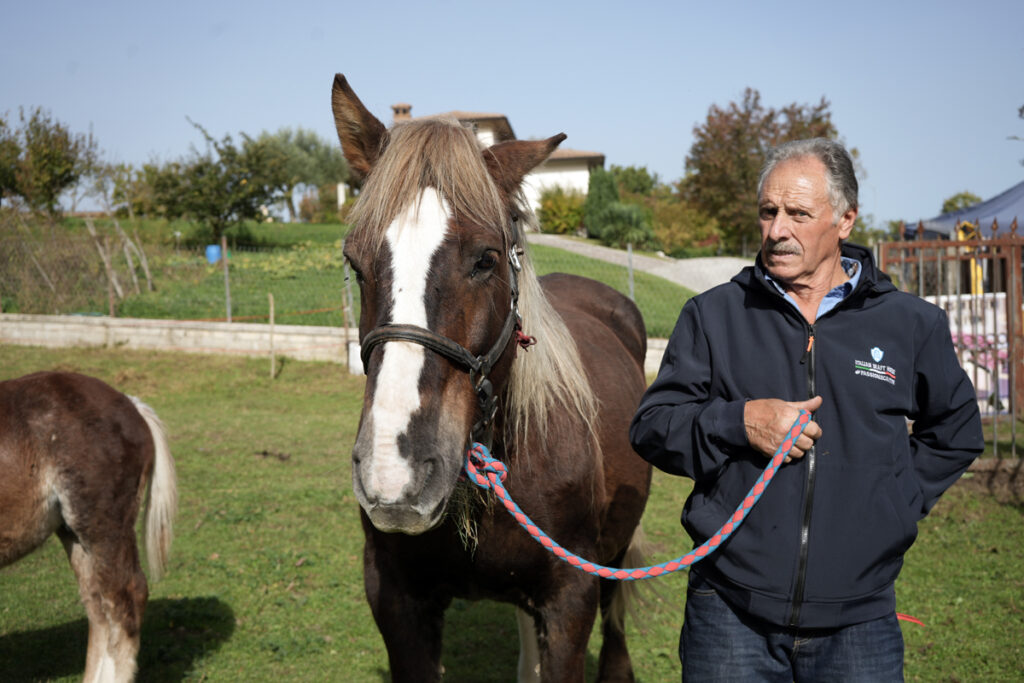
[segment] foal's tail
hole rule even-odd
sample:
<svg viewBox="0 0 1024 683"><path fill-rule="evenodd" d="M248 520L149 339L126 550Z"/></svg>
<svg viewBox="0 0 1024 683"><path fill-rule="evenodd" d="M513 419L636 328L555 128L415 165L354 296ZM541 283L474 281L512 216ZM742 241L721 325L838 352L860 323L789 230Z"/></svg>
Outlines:
<svg viewBox="0 0 1024 683"><path fill-rule="evenodd" d="M150 577L153 581L160 578L167 566L173 534L173 519L176 513L178 497L174 462L171 455L164 426L151 407L131 396L136 408L148 426L154 442L155 456L146 509L145 537Z"/></svg>

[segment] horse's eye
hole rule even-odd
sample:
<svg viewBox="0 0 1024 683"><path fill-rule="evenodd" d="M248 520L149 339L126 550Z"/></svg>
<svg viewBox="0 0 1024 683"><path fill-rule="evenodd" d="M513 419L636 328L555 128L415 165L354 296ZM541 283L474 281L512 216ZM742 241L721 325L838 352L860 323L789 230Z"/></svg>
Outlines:
<svg viewBox="0 0 1024 683"><path fill-rule="evenodd" d="M484 252L476 263L474 269L474 273L481 271L489 271L495 268L497 264L496 252L489 250Z"/></svg>

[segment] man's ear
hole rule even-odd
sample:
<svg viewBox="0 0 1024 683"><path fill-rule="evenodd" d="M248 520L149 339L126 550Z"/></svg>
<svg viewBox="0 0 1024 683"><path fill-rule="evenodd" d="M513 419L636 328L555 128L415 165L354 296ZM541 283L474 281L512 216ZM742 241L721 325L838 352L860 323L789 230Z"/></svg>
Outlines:
<svg viewBox="0 0 1024 683"><path fill-rule="evenodd" d="M378 159L386 139L386 127L366 109L347 82L346 78L340 73L335 75L332 90L332 107L336 128L343 151L351 169L364 178Z"/></svg>
<svg viewBox="0 0 1024 683"><path fill-rule="evenodd" d="M846 240L852 232L858 212L858 209L854 208L849 208L843 215L838 222L839 236L840 240Z"/></svg>
<svg viewBox="0 0 1024 683"><path fill-rule="evenodd" d="M517 140L500 143L492 146L484 151L484 157L489 171L500 190L506 194L511 194L518 188L527 173L545 160L567 136L562 132L545 140L531 141Z"/></svg>

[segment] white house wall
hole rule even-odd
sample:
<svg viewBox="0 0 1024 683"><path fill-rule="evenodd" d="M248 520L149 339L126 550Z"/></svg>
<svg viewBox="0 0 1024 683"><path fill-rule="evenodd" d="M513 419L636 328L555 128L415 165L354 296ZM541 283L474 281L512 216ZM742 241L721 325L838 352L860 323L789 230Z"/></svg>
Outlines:
<svg viewBox="0 0 1024 683"><path fill-rule="evenodd" d="M524 195L535 212L540 207L540 195L546 189L559 186L568 191L576 190L586 196L589 184L589 166L585 160L562 163L557 167L553 168L542 166L529 173L524 180L523 187Z"/></svg>

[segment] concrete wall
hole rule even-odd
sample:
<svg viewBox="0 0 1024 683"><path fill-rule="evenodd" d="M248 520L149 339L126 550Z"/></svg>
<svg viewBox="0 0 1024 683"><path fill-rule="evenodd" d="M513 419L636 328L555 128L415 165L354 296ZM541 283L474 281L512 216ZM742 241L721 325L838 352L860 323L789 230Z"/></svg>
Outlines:
<svg viewBox="0 0 1024 683"><path fill-rule="evenodd" d="M60 316L0 314L0 343L53 347L86 346L117 347L214 354L269 355L272 347L277 355L303 360L345 361L346 332L345 328L287 325L270 326L266 324L201 322L120 318L101 316ZM358 338L357 331L350 330L348 339L355 342Z"/></svg>
<svg viewBox="0 0 1024 683"><path fill-rule="evenodd" d="M269 356L273 347L274 354L301 360L316 360L346 363L352 372L362 373L357 330L333 327L274 325L247 323L199 322L82 316L59 316L0 314L0 344L58 347L92 346L214 354ZM665 345L665 340L651 339L645 369L648 373L656 373Z"/></svg>

